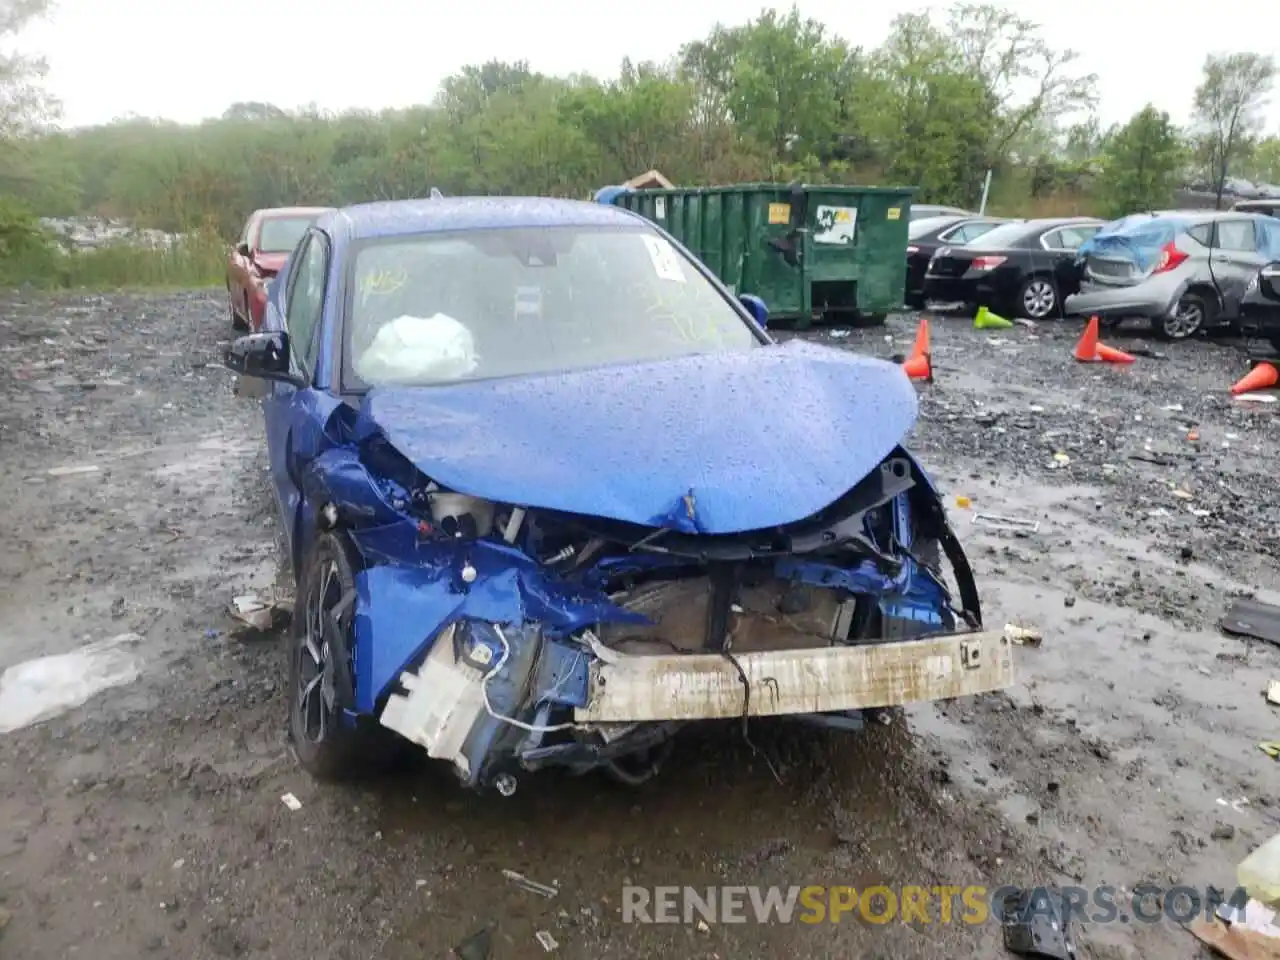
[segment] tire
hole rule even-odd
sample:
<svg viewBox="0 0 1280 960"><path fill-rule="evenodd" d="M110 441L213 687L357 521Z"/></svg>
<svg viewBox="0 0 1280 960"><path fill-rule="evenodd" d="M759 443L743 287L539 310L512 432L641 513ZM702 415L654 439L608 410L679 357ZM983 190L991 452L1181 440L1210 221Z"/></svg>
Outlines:
<svg viewBox="0 0 1280 960"><path fill-rule="evenodd" d="M369 718L357 718L354 722L344 714L340 701L343 682L333 646L342 645L336 656L344 658L346 678L351 678L350 639L355 610L355 574L359 566L357 556L340 533L320 533L302 567L295 612L289 634L289 739L301 766L317 779L331 781L351 779L380 771L390 765L402 740ZM325 629L326 614L331 620Z"/></svg>
<svg viewBox="0 0 1280 960"><path fill-rule="evenodd" d="M245 332L249 330L249 325L246 319L241 318L235 308L234 303L229 290L227 309L228 315L232 329L239 332Z"/></svg>
<svg viewBox="0 0 1280 960"><path fill-rule="evenodd" d="M1152 332L1159 339L1168 342L1187 340L1199 332L1211 326L1215 310L1214 306L1204 294L1188 292L1179 299L1172 317L1164 316L1152 322Z"/></svg>
<svg viewBox="0 0 1280 960"><path fill-rule="evenodd" d="M1051 277L1036 274L1024 281L1019 290L1014 307L1014 315L1037 321L1045 320L1060 313L1060 296L1056 285Z"/></svg>

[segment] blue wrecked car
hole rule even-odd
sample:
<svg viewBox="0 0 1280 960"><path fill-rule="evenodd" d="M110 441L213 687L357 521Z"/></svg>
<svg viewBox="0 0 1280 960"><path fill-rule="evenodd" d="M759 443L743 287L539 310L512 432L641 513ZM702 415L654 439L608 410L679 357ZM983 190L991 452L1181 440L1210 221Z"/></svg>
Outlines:
<svg viewBox="0 0 1280 960"><path fill-rule="evenodd" d="M1014 682L1008 638L984 631L974 578L930 479L901 445L918 412L915 391L898 366L801 341L777 343L766 333L767 310L755 296L734 297L662 229L625 210L601 204L544 199L435 198L349 207L323 215L303 237L271 289L262 332L236 339L225 362L243 377L261 378L270 469L298 589L290 637L289 730L300 764L321 779L364 772L410 742L452 765L466 785L512 793L521 774L547 767L605 771L631 784L656 774L681 727L698 721L780 717L856 729L867 710L996 690Z"/></svg>

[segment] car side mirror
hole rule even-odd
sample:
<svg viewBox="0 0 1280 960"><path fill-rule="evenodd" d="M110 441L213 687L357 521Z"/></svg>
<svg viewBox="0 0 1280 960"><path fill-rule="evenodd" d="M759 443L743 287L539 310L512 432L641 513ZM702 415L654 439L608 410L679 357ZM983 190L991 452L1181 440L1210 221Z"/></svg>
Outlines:
<svg viewBox="0 0 1280 960"><path fill-rule="evenodd" d="M292 371L290 364L288 334L282 331L273 331L240 336L227 347L224 357L224 365L241 376L289 383L299 388L306 385L303 379Z"/></svg>
<svg viewBox="0 0 1280 960"><path fill-rule="evenodd" d="M1269 263L1263 267L1259 275L1259 291L1265 297L1274 301L1280 301L1280 261Z"/></svg>
<svg viewBox="0 0 1280 960"><path fill-rule="evenodd" d="M766 329L769 315L768 309L764 301L758 296L751 294L741 294L738 299L761 327Z"/></svg>
<svg viewBox="0 0 1280 960"><path fill-rule="evenodd" d="M243 241L238 243L235 248L236 252L241 256L247 258L251 257L251 250L248 243Z"/></svg>

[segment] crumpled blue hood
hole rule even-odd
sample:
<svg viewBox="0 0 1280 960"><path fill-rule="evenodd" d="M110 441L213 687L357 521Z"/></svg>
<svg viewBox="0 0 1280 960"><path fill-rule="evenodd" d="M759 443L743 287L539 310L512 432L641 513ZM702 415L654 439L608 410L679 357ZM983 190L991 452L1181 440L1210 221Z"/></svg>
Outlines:
<svg viewBox="0 0 1280 960"><path fill-rule="evenodd" d="M499 503L551 509L703 534L725 534L772 527L809 517L848 491L898 445L916 420L916 391L900 368L890 363L800 341L751 350L543 375L411 388L376 388L366 396L359 419L360 433L379 431L422 472L446 488Z"/></svg>

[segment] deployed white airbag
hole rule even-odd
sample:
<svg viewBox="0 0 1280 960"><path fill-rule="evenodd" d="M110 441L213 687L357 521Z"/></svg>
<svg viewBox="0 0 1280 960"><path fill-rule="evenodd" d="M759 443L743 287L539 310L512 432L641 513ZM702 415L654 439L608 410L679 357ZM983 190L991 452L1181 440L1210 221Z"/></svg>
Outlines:
<svg viewBox="0 0 1280 960"><path fill-rule="evenodd" d="M437 313L429 317L402 315L383 325L367 348L355 358L353 366L358 376L369 385L413 385L458 379L473 371L478 363L473 336L465 325L448 315Z"/></svg>

